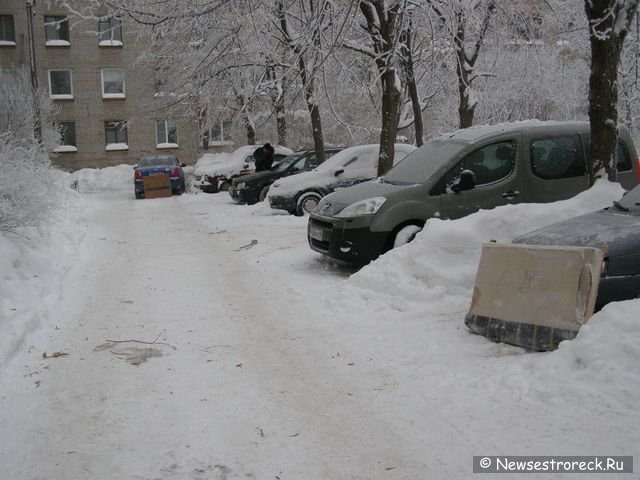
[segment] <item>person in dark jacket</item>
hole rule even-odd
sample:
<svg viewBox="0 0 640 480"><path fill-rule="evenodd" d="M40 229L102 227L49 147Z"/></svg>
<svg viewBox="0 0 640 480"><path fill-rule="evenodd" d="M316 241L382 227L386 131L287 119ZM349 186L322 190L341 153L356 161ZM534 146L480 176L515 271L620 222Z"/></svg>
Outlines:
<svg viewBox="0 0 640 480"><path fill-rule="evenodd" d="M255 170L256 172L268 170L270 169L273 163L274 159L274 147L267 142L264 146L258 148L254 151L253 155L255 162Z"/></svg>

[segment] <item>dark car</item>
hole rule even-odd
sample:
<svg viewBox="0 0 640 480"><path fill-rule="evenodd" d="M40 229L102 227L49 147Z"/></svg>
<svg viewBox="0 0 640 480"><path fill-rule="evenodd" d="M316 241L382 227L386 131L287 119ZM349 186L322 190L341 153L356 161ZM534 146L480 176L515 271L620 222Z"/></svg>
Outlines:
<svg viewBox="0 0 640 480"><path fill-rule="evenodd" d="M319 165L316 159L315 150L299 151L285 158L279 163L275 165L269 170L241 176L234 179L231 187L229 191L230 196L235 200L241 203L253 204L264 200L272 183L276 180L280 178L311 170ZM330 149L325 149L325 159L329 158L333 155L341 150L340 148L332 148Z"/></svg>
<svg viewBox="0 0 640 480"><path fill-rule="evenodd" d="M596 310L610 302L632 299L640 297L640 184L627 193L618 201L614 202L612 206L539 229L516 238L512 243L539 245L606 247L605 259L596 302Z"/></svg>
<svg viewBox="0 0 640 480"><path fill-rule="evenodd" d="M171 189L174 194L182 194L185 190L185 178L183 168L187 165L179 162L174 154L153 154L143 156L140 160L138 164L134 166L134 181L135 197L139 199L144 197L144 188L143 177L154 175L164 174L170 176Z"/></svg>

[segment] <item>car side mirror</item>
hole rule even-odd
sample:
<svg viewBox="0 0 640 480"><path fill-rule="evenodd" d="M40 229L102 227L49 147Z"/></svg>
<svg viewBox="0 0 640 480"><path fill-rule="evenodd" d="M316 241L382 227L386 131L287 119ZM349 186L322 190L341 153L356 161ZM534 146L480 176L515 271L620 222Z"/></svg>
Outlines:
<svg viewBox="0 0 640 480"><path fill-rule="evenodd" d="M134 170L138 168L138 165L137 164L133 166L133 168Z"/></svg>
<svg viewBox="0 0 640 480"><path fill-rule="evenodd" d="M341 168L334 170L334 176L336 177L344 173L344 168Z"/></svg>
<svg viewBox="0 0 640 480"><path fill-rule="evenodd" d="M451 186L451 190L456 193L467 190L473 189L476 185L476 180L475 173L470 170L463 170L460 175L457 181Z"/></svg>
<svg viewBox="0 0 640 480"><path fill-rule="evenodd" d="M187 164L185 163L180 163L180 167L182 168L187 167Z"/></svg>

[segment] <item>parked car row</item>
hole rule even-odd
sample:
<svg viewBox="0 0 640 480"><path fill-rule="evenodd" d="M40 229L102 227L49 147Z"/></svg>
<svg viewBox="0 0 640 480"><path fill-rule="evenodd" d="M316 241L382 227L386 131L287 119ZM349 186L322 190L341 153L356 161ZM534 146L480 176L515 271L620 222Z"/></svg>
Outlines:
<svg viewBox="0 0 640 480"><path fill-rule="evenodd" d="M412 145L396 144L393 168L384 177L376 178L379 144L367 145L327 151L327 160L318 165L313 151L301 151L284 159L269 171L233 177L229 193L234 200L244 203L255 203L267 199L271 208L285 210L294 215L308 214L307 238L310 249L337 260L360 265L370 262L391 249L410 242L430 218L456 219L480 210L508 204L554 202L572 197L588 188L587 166L589 153L590 127L588 122L545 122L536 120L470 128L437 137L417 149ZM616 154L618 182L630 192L608 209L523 236L514 242L555 245L608 246L598 307L609 301L640 296L640 186L640 162L628 129L620 126Z"/></svg>
<svg viewBox="0 0 640 480"><path fill-rule="evenodd" d="M377 174L377 166L379 150L379 144L357 146L344 149L311 171L303 173L294 177L284 178L274 182L269 192L268 197L271 208L285 210L292 214L299 215L310 213L324 196L340 188L344 188L373 179ZM417 147L405 144L396 144L394 162L397 163Z"/></svg>
<svg viewBox="0 0 640 480"><path fill-rule="evenodd" d="M211 162L207 162L205 166L201 167L194 172L196 177L194 186L208 193L215 193L221 191L228 191L232 184L233 179L237 177L255 172L255 161L253 157L253 153L257 147L256 145L248 145L239 148L227 156L219 155L210 155ZM285 147L274 145L274 165L276 165L283 159L293 154L293 151Z"/></svg>
<svg viewBox="0 0 640 480"><path fill-rule="evenodd" d="M235 178L232 183L229 193L233 199L241 203L252 204L259 202L264 201L271 186L278 179L308 171L318 167L319 163L314 150L304 150L295 153L283 159L269 170L241 176ZM337 148L329 148L325 150L325 160L342 150Z"/></svg>

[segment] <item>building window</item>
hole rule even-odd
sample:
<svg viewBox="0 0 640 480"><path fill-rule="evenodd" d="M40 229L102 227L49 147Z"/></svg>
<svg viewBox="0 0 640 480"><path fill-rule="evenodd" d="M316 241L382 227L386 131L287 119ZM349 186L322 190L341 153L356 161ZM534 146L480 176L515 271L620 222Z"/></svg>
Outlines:
<svg viewBox="0 0 640 480"><path fill-rule="evenodd" d="M13 17L12 15L0 15L0 46L15 46L15 33Z"/></svg>
<svg viewBox="0 0 640 480"><path fill-rule="evenodd" d="M70 46L69 27L68 18L65 16L45 16L45 30L46 46Z"/></svg>
<svg viewBox="0 0 640 480"><path fill-rule="evenodd" d="M103 98L125 98L124 71L120 69L102 69L102 86Z"/></svg>
<svg viewBox="0 0 640 480"><path fill-rule="evenodd" d="M127 121L109 121L105 123L105 133L106 145L105 150L111 151L124 150L128 150L128 146Z"/></svg>
<svg viewBox="0 0 640 480"><path fill-rule="evenodd" d="M77 152L76 137L75 122L61 122L58 129L60 133L61 144L54 149L54 151L59 153L72 152Z"/></svg>
<svg viewBox="0 0 640 480"><path fill-rule="evenodd" d="M156 121L156 130L157 148L178 148L177 133L177 126L175 121L169 119L167 120L160 120Z"/></svg>
<svg viewBox="0 0 640 480"><path fill-rule="evenodd" d="M53 99L73 99L72 76L72 72L69 70L49 70L49 83L50 97Z"/></svg>
<svg viewBox="0 0 640 480"><path fill-rule="evenodd" d="M122 25L120 17L109 17L99 20L98 24L99 28L99 46L122 46Z"/></svg>
<svg viewBox="0 0 640 480"><path fill-rule="evenodd" d="M218 120L213 122L211 127L206 130L204 134L205 138L205 144L210 146L232 144L232 120Z"/></svg>

